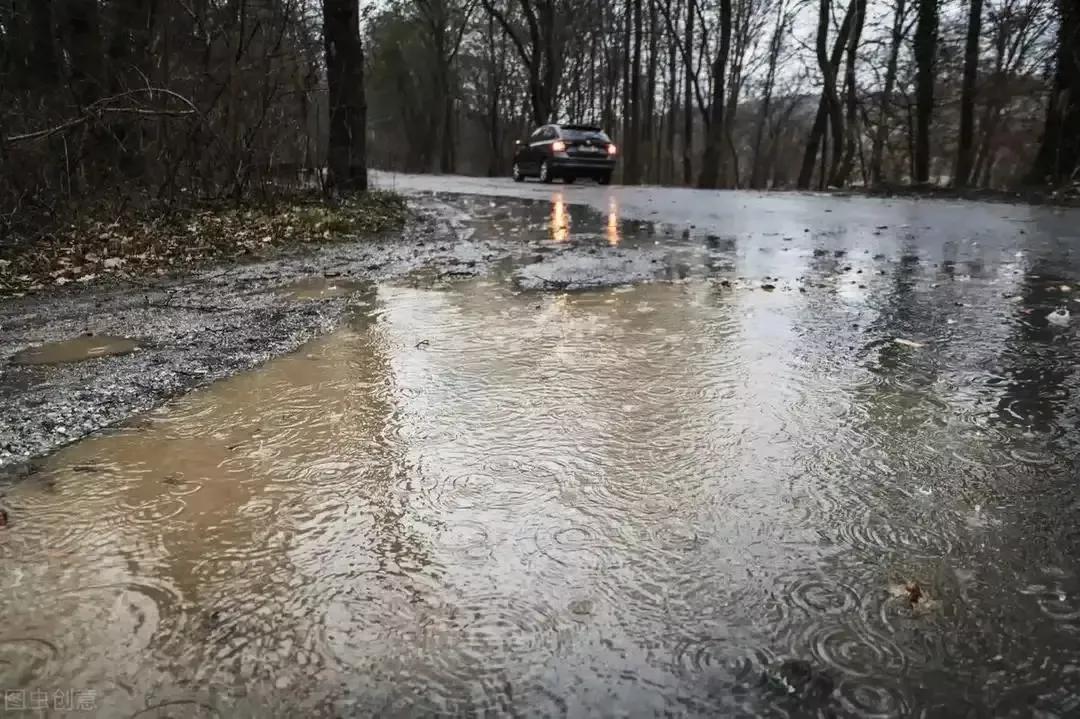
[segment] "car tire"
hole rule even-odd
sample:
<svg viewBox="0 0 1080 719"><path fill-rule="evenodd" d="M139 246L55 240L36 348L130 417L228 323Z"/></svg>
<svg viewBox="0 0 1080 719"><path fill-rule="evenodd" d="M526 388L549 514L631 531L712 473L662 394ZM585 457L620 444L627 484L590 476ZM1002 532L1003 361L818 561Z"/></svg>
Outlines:
<svg viewBox="0 0 1080 719"><path fill-rule="evenodd" d="M574 176L565 176L562 181L566 184L572 184L576 181L576 177Z"/></svg>
<svg viewBox="0 0 1080 719"><path fill-rule="evenodd" d="M515 162L512 168L512 177L515 182L523 182L525 178L523 173L521 171L519 164Z"/></svg>
<svg viewBox="0 0 1080 719"><path fill-rule="evenodd" d="M608 185L611 183L612 177L611 173L606 173L601 175L597 178L600 185Z"/></svg>
<svg viewBox="0 0 1080 719"><path fill-rule="evenodd" d="M541 162L539 170L539 180L543 183L551 183L553 179L551 175L549 166L547 160Z"/></svg>

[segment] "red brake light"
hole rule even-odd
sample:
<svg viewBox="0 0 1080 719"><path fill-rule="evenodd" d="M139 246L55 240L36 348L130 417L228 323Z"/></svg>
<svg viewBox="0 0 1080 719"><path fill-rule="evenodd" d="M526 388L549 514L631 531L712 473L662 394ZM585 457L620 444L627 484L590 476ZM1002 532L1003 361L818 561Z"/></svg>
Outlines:
<svg viewBox="0 0 1080 719"><path fill-rule="evenodd" d="M564 152L566 149L566 144L561 140L556 140L552 145L552 150L556 152Z"/></svg>
<svg viewBox="0 0 1080 719"><path fill-rule="evenodd" d="M614 144L609 144L607 147L607 151L609 155L615 155L617 151L616 145Z"/></svg>

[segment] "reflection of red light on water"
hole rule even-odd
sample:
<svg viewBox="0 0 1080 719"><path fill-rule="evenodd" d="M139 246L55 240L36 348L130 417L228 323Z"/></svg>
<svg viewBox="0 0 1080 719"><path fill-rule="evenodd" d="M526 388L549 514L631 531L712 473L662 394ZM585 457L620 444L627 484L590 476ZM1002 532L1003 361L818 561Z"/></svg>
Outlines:
<svg viewBox="0 0 1080 719"><path fill-rule="evenodd" d="M618 207L616 202L613 198L609 204L609 211L606 232L609 244L613 246L619 244L620 238L618 223Z"/></svg>
<svg viewBox="0 0 1080 719"><path fill-rule="evenodd" d="M552 239L557 242L564 242L568 240L569 236L569 219L562 194L559 193L553 196L553 201L551 221L551 231Z"/></svg>

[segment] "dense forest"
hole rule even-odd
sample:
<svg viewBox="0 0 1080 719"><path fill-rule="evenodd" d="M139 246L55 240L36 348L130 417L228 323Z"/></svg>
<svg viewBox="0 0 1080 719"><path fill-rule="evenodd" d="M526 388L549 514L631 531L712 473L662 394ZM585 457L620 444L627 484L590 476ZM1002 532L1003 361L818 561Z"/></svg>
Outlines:
<svg viewBox="0 0 1080 719"><path fill-rule="evenodd" d="M997 188L1067 185L1076 181L1080 146L1080 0L444 0L405 0L361 4L354 0L5 0L0 6L0 228L29 211L54 212L60 203L110 192L173 201L189 197L244 198L307 177L330 189L366 188L365 166L419 172L506 174L514 141L539 124L560 119L600 124L620 146L622 181L717 187L832 187L919 183Z"/></svg>
<svg viewBox="0 0 1080 719"><path fill-rule="evenodd" d="M599 123L622 147L622 181L720 187L813 187L913 183L1001 188L1068 181L1076 170L1079 139L1080 3L1073 0L807 0L411 0L373 9L365 28L369 56L370 127L378 147L370 159L377 166L404 170L501 174L507 172L512 139L549 120Z"/></svg>

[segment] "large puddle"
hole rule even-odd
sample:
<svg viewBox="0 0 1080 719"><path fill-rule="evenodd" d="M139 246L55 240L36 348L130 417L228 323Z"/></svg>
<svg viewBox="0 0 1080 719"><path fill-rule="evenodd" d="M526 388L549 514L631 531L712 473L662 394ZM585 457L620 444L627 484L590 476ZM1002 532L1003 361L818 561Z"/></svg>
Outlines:
<svg viewBox="0 0 1080 719"><path fill-rule="evenodd" d="M1076 558L1077 354L1074 328L1051 326L1043 317L1061 302L1061 280L1021 259L990 263L960 251L949 263L861 258L847 271L834 253L792 252L774 292L759 291L758 252L706 245L702 257L732 274L575 293L522 293L504 276L456 282L439 290L387 285L368 290L374 310L292 355L185 397L125 428L65 448L3 498L11 524L0 532L0 686L20 692L74 690L106 716L298 716L457 714L688 714L910 716L1053 716L1080 711L1080 586ZM586 235L600 245L628 241L624 227L599 215Z"/></svg>

